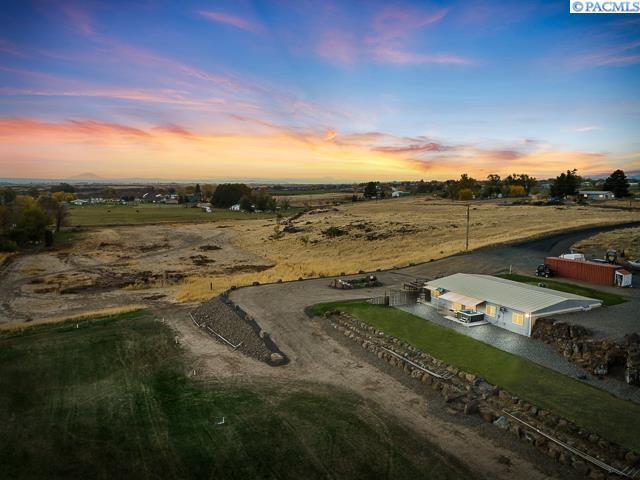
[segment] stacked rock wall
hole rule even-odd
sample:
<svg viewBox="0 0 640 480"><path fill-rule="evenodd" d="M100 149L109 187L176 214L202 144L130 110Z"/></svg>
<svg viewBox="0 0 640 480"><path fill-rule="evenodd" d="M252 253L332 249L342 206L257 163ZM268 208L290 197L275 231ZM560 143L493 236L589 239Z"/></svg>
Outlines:
<svg viewBox="0 0 640 480"><path fill-rule="evenodd" d="M598 435L523 400L496 385L492 385L473 374L449 365L399 339L393 337L347 314L334 311L325 314L333 328L371 354L397 368L407 375L439 392L447 404L447 409L451 414L469 415L478 414L485 420L535 446L551 458L565 465L570 465L580 473L593 479L607 478L606 473L601 469L528 428L503 413L507 411L541 431L620 470L639 464L640 458L638 454L604 439ZM401 358L409 360L422 368L414 367ZM427 374L423 369L429 370L439 376Z"/></svg>

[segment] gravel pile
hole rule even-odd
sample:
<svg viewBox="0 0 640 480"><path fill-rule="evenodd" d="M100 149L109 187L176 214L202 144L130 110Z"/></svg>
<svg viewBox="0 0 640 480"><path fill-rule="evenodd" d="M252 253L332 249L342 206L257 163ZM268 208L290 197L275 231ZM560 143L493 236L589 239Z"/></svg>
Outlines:
<svg viewBox="0 0 640 480"><path fill-rule="evenodd" d="M216 340L232 348L230 342L233 346L240 345L237 350L251 357L275 366L287 363L286 356L280 352L270 338L268 333L261 330L255 320L248 318L243 318L238 313L235 306L226 303L221 298L215 298L200 305L192 314L196 322ZM223 336L225 340L218 337Z"/></svg>

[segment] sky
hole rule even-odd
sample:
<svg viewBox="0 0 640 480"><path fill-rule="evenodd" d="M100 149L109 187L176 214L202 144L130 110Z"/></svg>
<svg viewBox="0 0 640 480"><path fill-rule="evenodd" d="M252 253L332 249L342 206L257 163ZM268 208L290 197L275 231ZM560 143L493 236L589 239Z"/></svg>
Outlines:
<svg viewBox="0 0 640 480"><path fill-rule="evenodd" d="M189 1L8 0L0 3L0 178L68 178L89 173L106 179L139 178L178 180L233 179L302 182L346 182L458 178L463 172L482 180L489 174L527 173L544 179L576 167L583 176L603 175L619 167L628 172L640 172L640 15L570 15L567 1L339 1L335 0Z"/></svg>

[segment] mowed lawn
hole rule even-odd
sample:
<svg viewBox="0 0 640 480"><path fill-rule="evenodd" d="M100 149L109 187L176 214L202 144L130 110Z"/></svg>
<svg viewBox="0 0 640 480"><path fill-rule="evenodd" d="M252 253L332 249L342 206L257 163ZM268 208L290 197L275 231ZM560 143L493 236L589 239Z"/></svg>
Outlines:
<svg viewBox="0 0 640 480"><path fill-rule="evenodd" d="M372 305L363 300L316 305L311 312L317 316L334 309L346 312L392 336L402 339L422 350L447 363L482 377L537 406L550 411L606 438L636 451L640 451L640 405L619 399L603 391L514 355L500 350L481 342L403 311L390 307Z"/></svg>
<svg viewBox="0 0 640 480"><path fill-rule="evenodd" d="M499 277L536 286L540 283L544 283L547 288L601 300L605 306L617 305L626 301L622 296L600 290L579 285L550 280L546 278L533 277L517 274L500 274Z"/></svg>
<svg viewBox="0 0 640 480"><path fill-rule="evenodd" d="M142 311L107 318L29 328L21 332L0 334L0 464L3 478L193 478L234 479L419 478L442 479L473 478L472 474L411 432L398 427L392 418L378 411L359 397L312 384L266 385L227 384L188 375L198 359L191 360L175 342L172 330Z"/></svg>
<svg viewBox="0 0 640 480"><path fill-rule="evenodd" d="M226 209L220 209L214 208L211 213L206 213L199 208L188 208L182 205L140 204L135 206L123 205L100 205L70 206L70 212L69 225L74 226L130 225L139 224L178 223L185 223L204 222L221 220L256 219L272 218L276 215L272 213L255 213L237 212ZM287 214L292 213L288 211L283 213Z"/></svg>

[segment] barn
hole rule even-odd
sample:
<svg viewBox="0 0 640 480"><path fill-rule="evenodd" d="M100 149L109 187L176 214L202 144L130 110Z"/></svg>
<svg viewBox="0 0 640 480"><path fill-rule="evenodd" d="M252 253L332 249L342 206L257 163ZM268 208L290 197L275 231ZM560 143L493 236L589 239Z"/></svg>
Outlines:
<svg viewBox="0 0 640 480"><path fill-rule="evenodd" d="M488 275L459 273L426 282L425 287L428 293L424 300L446 315L457 315L461 312L478 312L484 314L484 320L502 328L530 337L535 319L569 312L584 311L601 306L602 301L573 294L513 281Z"/></svg>

